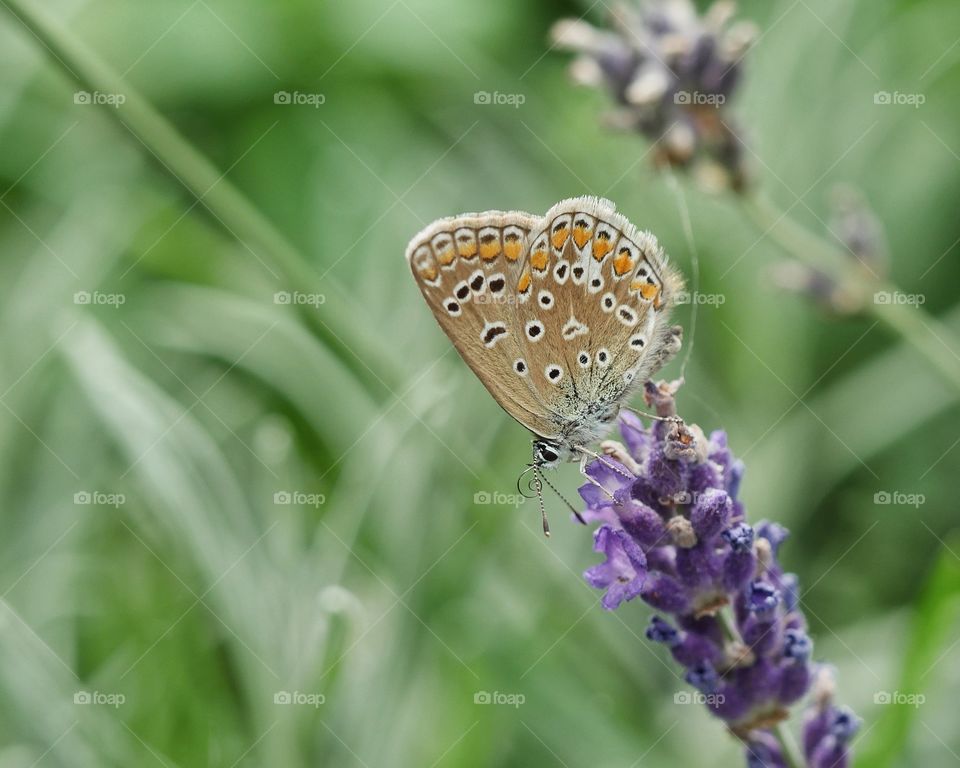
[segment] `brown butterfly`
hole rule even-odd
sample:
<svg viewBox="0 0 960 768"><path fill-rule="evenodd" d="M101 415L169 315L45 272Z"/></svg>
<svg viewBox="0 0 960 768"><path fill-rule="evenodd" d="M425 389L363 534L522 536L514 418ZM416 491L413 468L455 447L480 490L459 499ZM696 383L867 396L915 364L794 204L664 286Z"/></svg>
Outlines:
<svg viewBox="0 0 960 768"><path fill-rule="evenodd" d="M607 435L630 395L680 350L680 326L668 326L669 312L684 283L651 233L638 231L608 200L586 196L558 202L542 217L520 212L491 211L439 219L411 239L406 251L407 261L431 311L457 350L498 403L533 434L533 468L554 467L561 461L595 455L585 447Z"/></svg>

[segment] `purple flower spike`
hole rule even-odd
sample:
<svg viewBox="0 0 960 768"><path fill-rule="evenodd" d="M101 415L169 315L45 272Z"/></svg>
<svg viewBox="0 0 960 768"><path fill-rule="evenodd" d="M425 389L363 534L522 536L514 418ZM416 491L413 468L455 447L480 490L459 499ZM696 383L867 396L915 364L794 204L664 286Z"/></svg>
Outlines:
<svg viewBox="0 0 960 768"><path fill-rule="evenodd" d="M672 648L680 643L679 631L659 616L653 616L650 626L646 629L646 637L654 642L662 643Z"/></svg>
<svg viewBox="0 0 960 768"><path fill-rule="evenodd" d="M778 590L769 583L760 581L754 581L749 587L747 602L747 609L761 618L769 617L776 609L780 602L780 594Z"/></svg>
<svg viewBox="0 0 960 768"><path fill-rule="evenodd" d="M751 552L755 536L753 528L747 524L741 522L724 531L722 535L723 540L730 544L732 550L737 553Z"/></svg>
<svg viewBox="0 0 960 768"><path fill-rule="evenodd" d="M784 656L802 663L807 662L811 655L813 647L812 641L802 630L796 629L787 629L784 634Z"/></svg>
<svg viewBox="0 0 960 768"><path fill-rule="evenodd" d="M602 602L603 607L608 610L615 610L624 600L628 601L640 594L646 575L646 558L637 543L623 531L604 525L595 534L594 551L605 553L607 560L603 563L592 567L584 573L585 580L593 587L607 590Z"/></svg>
<svg viewBox="0 0 960 768"><path fill-rule="evenodd" d="M684 678L692 686L705 695L716 693L719 688L720 680L718 673L709 662L700 662L688 670Z"/></svg>
<svg viewBox="0 0 960 768"><path fill-rule="evenodd" d="M812 663L813 644L800 606L797 576L784 572L777 558L789 531L773 522L748 525L743 504L735 499L744 466L732 455L722 430L705 437L702 430L677 418L673 397L677 386L646 383L647 404L661 417L648 428L632 413L620 416L624 445L610 441L603 448L620 472L597 460L589 466L589 476L610 492L605 494L592 482L579 489L589 505L583 517L601 524L595 534L595 551L605 554L605 561L586 570L585 579L594 587L605 590L602 606L610 611L637 596L663 614L653 617L645 633L649 640L666 646L675 662L683 667L685 680L704 695L704 706L746 744L745 758L750 768L792 766L796 768L844 768L851 762L849 744L859 724L852 712L832 704L832 687L818 684L823 668ZM771 731L812 688L814 704L805 716L802 740L805 760L788 758Z"/></svg>
<svg viewBox="0 0 960 768"><path fill-rule="evenodd" d="M781 748L774 737L764 732L758 732L746 745L746 759L748 768L786 768L787 764L782 754Z"/></svg>
<svg viewBox="0 0 960 768"><path fill-rule="evenodd" d="M718 489L710 489L700 494L690 515L690 520L699 539L704 540L712 539L721 534L728 525L732 510L732 503L725 491Z"/></svg>

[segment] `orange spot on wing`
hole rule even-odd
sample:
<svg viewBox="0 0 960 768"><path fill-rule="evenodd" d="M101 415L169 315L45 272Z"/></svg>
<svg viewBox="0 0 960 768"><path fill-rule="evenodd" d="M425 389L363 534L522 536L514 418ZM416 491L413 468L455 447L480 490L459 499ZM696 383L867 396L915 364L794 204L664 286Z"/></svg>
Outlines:
<svg viewBox="0 0 960 768"><path fill-rule="evenodd" d="M483 260L488 261L493 260L501 251L501 246L499 240L494 240L488 243L481 243L480 248L480 255Z"/></svg>
<svg viewBox="0 0 960 768"><path fill-rule="evenodd" d="M616 275L621 276L633 269L634 261L630 255L629 251L623 250L614 260L613 265Z"/></svg>
<svg viewBox="0 0 960 768"><path fill-rule="evenodd" d="M574 240L578 248L582 248L589 240L592 235L591 231L584 227L575 227L573 234Z"/></svg>
<svg viewBox="0 0 960 768"><path fill-rule="evenodd" d="M659 291L658 287L649 283L643 283L639 289L642 297L646 300L652 299L658 295Z"/></svg>
<svg viewBox="0 0 960 768"><path fill-rule="evenodd" d="M435 280L438 274L437 268L432 265L425 265L419 269L419 273L424 280L431 281Z"/></svg>
<svg viewBox="0 0 960 768"><path fill-rule="evenodd" d="M547 268L548 258L547 252L544 250L539 250L532 254L530 261L532 267L539 272L543 271Z"/></svg>
<svg viewBox="0 0 960 768"><path fill-rule="evenodd" d="M452 247L449 247L439 253L437 257L438 262L443 266L448 266L453 262L455 255L454 251Z"/></svg>
<svg viewBox="0 0 960 768"><path fill-rule="evenodd" d="M507 241L504 246L504 254L509 261L516 261L519 257L522 251L522 244L518 241Z"/></svg>
<svg viewBox="0 0 960 768"><path fill-rule="evenodd" d="M458 252L461 258L468 259L468 260L473 258L477 255L478 249L476 242L472 241L458 243Z"/></svg>
<svg viewBox="0 0 960 768"><path fill-rule="evenodd" d="M517 289L519 293L523 294L528 292L530 288L531 280L531 276L529 271L524 271L519 280L517 285Z"/></svg>
<svg viewBox="0 0 960 768"><path fill-rule="evenodd" d="M565 243L569 235L569 229L565 227L553 233L551 239L554 249L560 250Z"/></svg>
<svg viewBox="0 0 960 768"><path fill-rule="evenodd" d="M593 256L596 261L602 261L605 256L612 250L612 246L608 240L599 238L594 241L592 249Z"/></svg>

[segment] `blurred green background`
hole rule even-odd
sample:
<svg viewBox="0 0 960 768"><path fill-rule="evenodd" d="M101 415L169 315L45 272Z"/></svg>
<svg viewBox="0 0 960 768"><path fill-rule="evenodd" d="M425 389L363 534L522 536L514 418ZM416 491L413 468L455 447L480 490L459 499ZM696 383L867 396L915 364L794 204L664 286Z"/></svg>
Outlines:
<svg viewBox="0 0 960 768"><path fill-rule="evenodd" d="M0 2L0 457L0 701L0 767L57 766L739 766L741 748L698 707L673 703L679 686L668 658L641 637L650 611L638 602L608 615L579 574L595 560L589 535L551 502L554 537L543 540L535 503L514 505L516 476L529 456L528 435L502 413L450 347L419 297L402 258L407 239L432 219L466 210L517 208L540 213L562 197L605 194L638 225L652 229L688 275L692 266L677 197L643 159L644 141L601 128L604 96L569 85L566 55L548 51L547 29L563 15L603 21L605 3L424 0L256 3L249 0L55 0L41 5L63 37L49 38L30 20L40 3ZM701 291L725 295L725 304L700 308L681 412L708 430L723 427L748 468L743 492L751 519L774 518L793 530L783 560L800 575L817 658L837 665L842 700L864 717L857 766L949 766L960 762L955 700L960 679L960 539L956 538L959 396L915 352L870 319L833 319L770 286L765 273L783 254L728 197L708 196L681 180L700 260ZM960 334L957 201L960 197L960 7L952 0L752 0L739 10L762 30L735 106L761 185L793 218L820 232L834 182L859 185L887 227L895 281ZM83 103L76 44L94 52L123 79L124 105ZM138 92L200 153L172 160L138 129ZM880 89L925 94L921 108L873 103ZM522 106L474 103L477 91L523 94ZM879 492L923 495L919 504L875 504ZM575 495L578 473L569 465L556 478L566 495ZM518 706L476 703L484 692L512 695ZM877 703L896 692L920 705ZM200 155L214 164L213 183L200 172Z"/></svg>

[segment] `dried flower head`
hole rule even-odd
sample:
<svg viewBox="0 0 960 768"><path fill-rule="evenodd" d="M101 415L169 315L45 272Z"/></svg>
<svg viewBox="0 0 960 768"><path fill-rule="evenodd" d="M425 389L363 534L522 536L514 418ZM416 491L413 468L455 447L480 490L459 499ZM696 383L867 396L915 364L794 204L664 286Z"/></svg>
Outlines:
<svg viewBox="0 0 960 768"><path fill-rule="evenodd" d="M797 577L782 570L778 553L789 532L780 525L765 520L751 527L738 493L745 466L731 454L724 431L714 431L708 438L696 425L687 425L676 416L675 395L678 385L646 383L646 401L661 417L648 428L636 415L624 411L619 418L623 443L605 442L605 455L586 467L591 481L579 489L587 505L583 518L601 524L595 534L595 547L606 559L586 571L585 578L594 587L605 590L602 606L610 611L638 597L662 613L653 617L646 633L649 640L664 645L684 670L683 679L703 695L707 707L745 744L748 766L786 766L774 728L788 717L789 709L810 691L817 669L812 661L813 647L797 597ZM857 723L851 712L834 706L822 680L803 735L809 768L825 768L833 760L844 760Z"/></svg>
<svg viewBox="0 0 960 768"><path fill-rule="evenodd" d="M735 5L727 0L717 0L701 18L689 0L645 0L641 5L618 3L611 8L611 30L599 29L582 20L560 20L552 30L553 45L578 54L570 69L574 82L608 91L618 106L607 121L615 127L638 132L655 143L653 156L656 164L696 170L700 179L711 188L730 187L741 191L747 183L742 147L726 108L742 75L742 60L757 31L753 23L732 21Z"/></svg>

